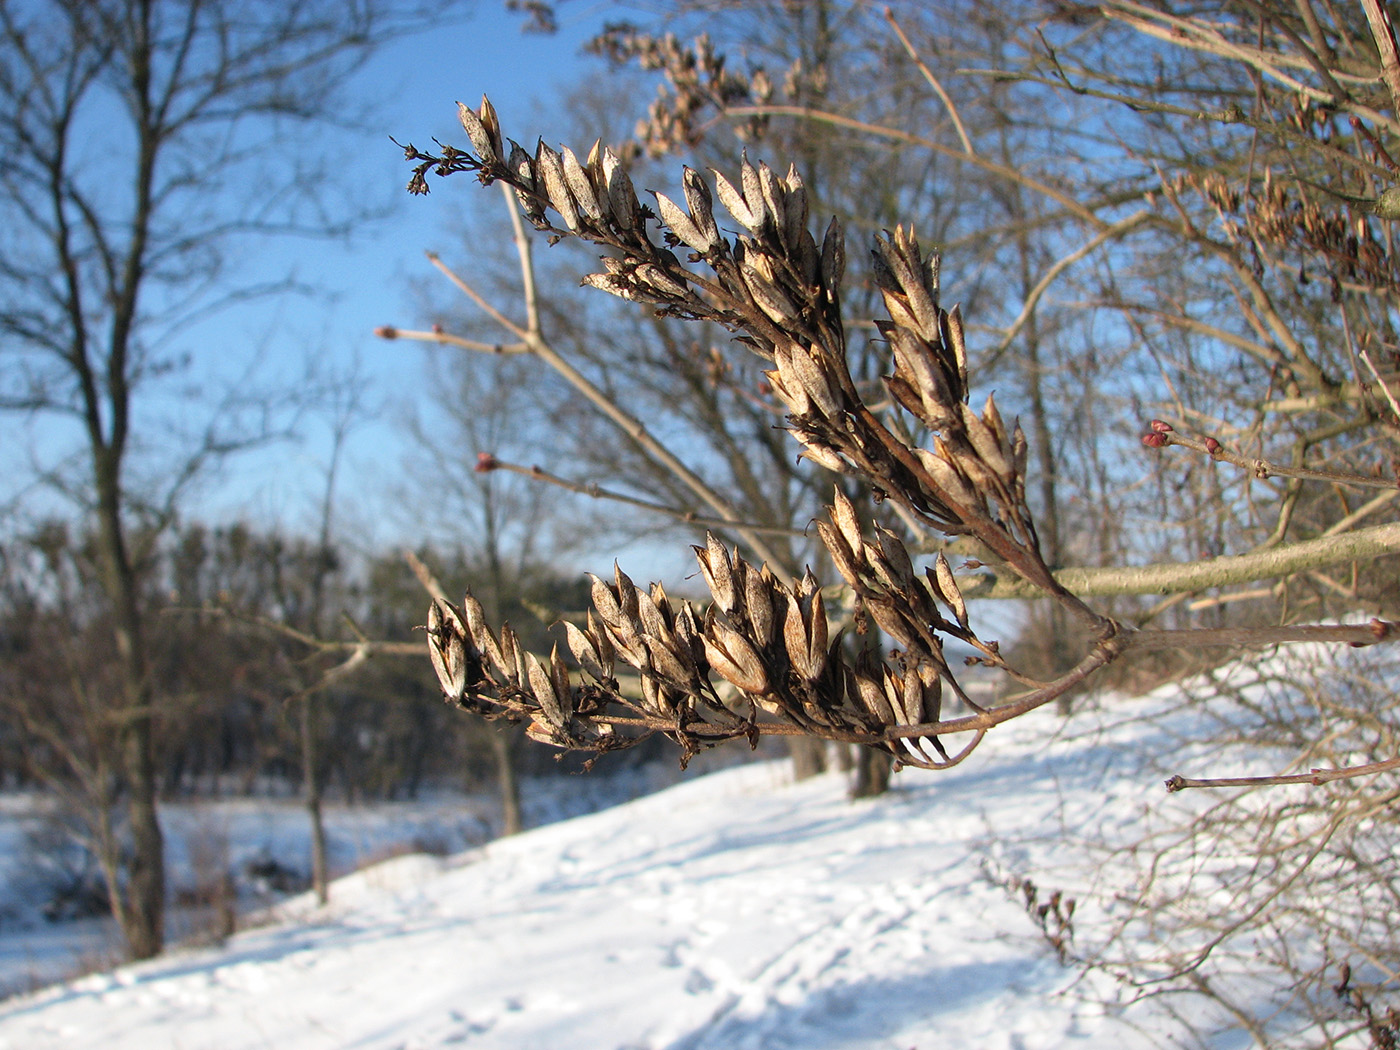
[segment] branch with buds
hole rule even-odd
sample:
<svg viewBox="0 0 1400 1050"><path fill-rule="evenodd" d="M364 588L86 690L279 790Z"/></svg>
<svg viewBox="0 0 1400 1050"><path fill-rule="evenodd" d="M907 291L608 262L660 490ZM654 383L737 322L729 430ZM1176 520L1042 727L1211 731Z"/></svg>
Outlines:
<svg viewBox="0 0 1400 1050"><path fill-rule="evenodd" d="M682 746L683 759L721 740L797 733L876 747L908 765L943 769L964 759L992 727L1056 699L1142 639L1089 607L1055 578L1042 556L1026 494L1027 440L1018 423L1007 424L990 395L980 413L971 408L962 317L939 304L939 264L904 227L875 239L871 260L888 319L876 323L892 354L884 391L903 420L893 424L866 405L849 370L840 295L845 263L845 235L833 218L819 247L810 231L806 188L793 168L783 177L743 156L737 181L684 168L682 202L654 192L654 207L641 203L619 158L596 143L586 158L539 143L533 153L502 135L493 106L485 99L477 110L458 104L471 152L444 145L437 156L404 147L414 166L410 192L427 193L427 175L466 172L512 188L528 221L554 239L574 236L604 248L603 269L583 282L671 317L718 323L773 366L766 378L805 457L828 469L862 478L909 523L980 542L1029 587L1059 603L1086 626L1096 642L1075 668L1052 683L1028 682L1007 665L995 644L972 630L961 588L945 557L918 574L900 537L878 525L867 536L851 503L839 490L817 532L855 601L855 630L830 632L821 588L810 572L794 582L747 561L712 536L695 552L713 601L703 610L671 601L659 585L643 591L618 567L611 584L595 577L585 625L564 623L569 661L557 645L547 660L523 650L509 624L493 630L469 593L460 607L435 597L427 622L431 658L447 698L465 708L527 722L531 737L560 747L602 753L662 732ZM965 693L943 655L949 638L974 648L973 661L1000 669L1031 685L1030 692L1005 706L984 710ZM741 231L723 237L713 208L716 196ZM898 648L882 657L868 627L871 620ZM969 734L952 753L941 737ZM945 719L945 697L966 713ZM900 436L927 433L924 445Z"/></svg>

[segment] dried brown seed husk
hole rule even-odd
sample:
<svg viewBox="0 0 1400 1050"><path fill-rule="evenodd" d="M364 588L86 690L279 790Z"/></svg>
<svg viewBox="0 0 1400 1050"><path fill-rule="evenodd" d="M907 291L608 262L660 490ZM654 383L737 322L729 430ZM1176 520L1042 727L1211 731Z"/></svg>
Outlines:
<svg viewBox="0 0 1400 1050"><path fill-rule="evenodd" d="M689 682L691 677L689 669L685 666L672 649L661 638L643 637L650 658L651 666L658 674L677 685L683 686Z"/></svg>
<svg viewBox="0 0 1400 1050"><path fill-rule="evenodd" d="M595 274L586 274L581 280L581 284L587 285L629 301L648 301L639 296L636 290L629 281L612 274Z"/></svg>
<svg viewBox="0 0 1400 1050"><path fill-rule="evenodd" d="M566 724L573 712L572 691L567 667L560 654L558 646L556 642L552 648L549 669L551 680L564 720L562 724Z"/></svg>
<svg viewBox="0 0 1400 1050"><path fill-rule="evenodd" d="M470 141L478 157L485 165L490 166L498 162L502 159L497 151L490 135L479 115L468 106L459 101L457 105L459 120Z"/></svg>
<svg viewBox="0 0 1400 1050"><path fill-rule="evenodd" d="M448 601L438 598L429 607L427 629L430 660L445 697L453 701L459 701L466 692L468 653L466 646L466 630L457 612Z"/></svg>
<svg viewBox="0 0 1400 1050"><path fill-rule="evenodd" d="M495 154L499 157L504 156L503 140L497 112L487 96L483 94L479 114L482 124L490 138Z"/></svg>
<svg viewBox="0 0 1400 1050"><path fill-rule="evenodd" d="M996 405L993 394L989 392L982 414L982 419L993 434L1006 460L1010 462L1012 458L1011 438L1003 419Z"/></svg>
<svg viewBox="0 0 1400 1050"><path fill-rule="evenodd" d="M630 626L630 619L626 616L611 587L595 575L590 573L592 602L603 622L607 627L615 632L625 625Z"/></svg>
<svg viewBox="0 0 1400 1050"><path fill-rule="evenodd" d="M749 694L765 694L768 690L768 680L757 654L749 643L737 632L720 622L711 623L702 639L707 660L712 669L743 692Z"/></svg>
<svg viewBox="0 0 1400 1050"><path fill-rule="evenodd" d="M496 637L486 623L481 603L468 591L463 598L462 609L472 638L477 648L484 652L490 663L500 675L507 679L514 673L515 668L513 655L508 663Z"/></svg>
<svg viewBox="0 0 1400 1050"><path fill-rule="evenodd" d="M577 208L566 182L560 155L541 141L538 146L535 163L536 177L552 207L560 214L569 230L577 231L579 227L579 217Z"/></svg>
<svg viewBox="0 0 1400 1050"><path fill-rule="evenodd" d="M751 636L760 647L767 647L773 641L774 619L773 595L774 581L766 565L761 572L746 564L744 584L746 618L751 630Z"/></svg>
<svg viewBox="0 0 1400 1050"><path fill-rule="evenodd" d="M503 657L509 668L505 674L510 683L519 687L524 685L526 674L517 637L508 623L503 623L500 632L500 643Z"/></svg>
<svg viewBox="0 0 1400 1050"><path fill-rule="evenodd" d="M756 269L750 265L746 259L740 268L744 282L755 303L768 318L781 326L796 317L797 309L787 294L772 281L767 279Z"/></svg>
<svg viewBox="0 0 1400 1050"><path fill-rule="evenodd" d="M653 196L657 202L660 219L682 243L701 252L707 251L714 245L714 240L703 233L699 227L684 210L663 193L653 192Z"/></svg>
<svg viewBox="0 0 1400 1050"><path fill-rule="evenodd" d="M711 169L715 177L715 187L721 202L734 219L754 235L761 231L763 220L763 211L750 208L741 192L737 189L717 170Z"/></svg>
<svg viewBox="0 0 1400 1050"><path fill-rule="evenodd" d="M906 548L897 535L883 526L876 524L876 535L881 557L889 567L895 584L898 590L905 593L911 592L915 585L913 567Z"/></svg>
<svg viewBox="0 0 1400 1050"><path fill-rule="evenodd" d="M569 621L564 621L566 640L569 650L579 666L597 682L602 683L610 676L604 665L598 645L592 636Z"/></svg>
<svg viewBox="0 0 1400 1050"><path fill-rule="evenodd" d="M970 406L962 403L961 408L963 425L969 439L978 456L988 469L1000 479L1009 479L1012 473L1011 464L1004 455L1001 446L991 428L980 418Z"/></svg>
<svg viewBox="0 0 1400 1050"><path fill-rule="evenodd" d="M775 215L768 208L762 186L759 172L749 161L745 152L741 154L741 182L744 198L750 211L759 216L759 227L773 219ZM755 229L754 233L759 233L760 229Z"/></svg>
<svg viewBox="0 0 1400 1050"><path fill-rule="evenodd" d="M956 579L944 554L940 552L936 558L934 570L938 585L939 596L953 612L958 623L964 630L968 630L968 620L966 604Z"/></svg>
<svg viewBox="0 0 1400 1050"><path fill-rule="evenodd" d="M908 649L920 646L920 640L905 619L884 600L867 600L866 607L880 628L903 647Z"/></svg>
<svg viewBox="0 0 1400 1050"><path fill-rule="evenodd" d="M850 468L835 449L830 446L812 441L801 435L797 436L803 441L805 448L801 455L819 466L836 473L844 473Z"/></svg>
<svg viewBox="0 0 1400 1050"><path fill-rule="evenodd" d="M629 231L640 227L639 205L631 180L621 162L610 148L604 148L602 163L612 215L621 228Z"/></svg>
<svg viewBox="0 0 1400 1050"><path fill-rule="evenodd" d="M807 392L811 400L827 419L837 419L841 414L841 407L826 374L820 357L800 346L794 345L791 350L788 367L784 371Z"/></svg>
<svg viewBox="0 0 1400 1050"><path fill-rule="evenodd" d="M838 486L834 491L834 498L830 510L832 523L839 529L848 549L852 552L860 551L863 541L861 526L854 504Z"/></svg>
<svg viewBox="0 0 1400 1050"><path fill-rule="evenodd" d="M596 222L602 218L602 212L595 190L587 173L571 149L564 146L561 151L561 163L566 184L579 210L590 219Z"/></svg>
<svg viewBox="0 0 1400 1050"><path fill-rule="evenodd" d="M687 165L683 172L683 189L692 220L702 236L708 243L708 247L700 250L706 251L715 246L719 241L718 229L714 219L712 198L709 190L700 174Z"/></svg>
<svg viewBox="0 0 1400 1050"><path fill-rule="evenodd" d="M883 727L897 724L894 713L882 684L872 679L865 673L858 671L849 672L854 688L848 688L859 700L864 708L879 726Z"/></svg>
<svg viewBox="0 0 1400 1050"><path fill-rule="evenodd" d="M808 218L808 202L805 187L794 165L790 165L787 176L784 182L786 191L784 241L790 246L798 245L805 230Z"/></svg>
<svg viewBox="0 0 1400 1050"><path fill-rule="evenodd" d="M765 209L772 219L776 232L781 236L786 228L786 210L783 199L784 191L779 180L765 162L758 165L758 176L760 191Z"/></svg>
<svg viewBox="0 0 1400 1050"><path fill-rule="evenodd" d="M618 601L625 616L633 623L637 621L639 609L639 590L628 575L620 569L620 565L615 561L615 582Z"/></svg>
<svg viewBox="0 0 1400 1050"><path fill-rule="evenodd" d="M705 548L694 547L704 578L716 604L727 614L733 613L737 607L737 594L728 554L724 546L713 533L707 533Z"/></svg>
<svg viewBox="0 0 1400 1050"><path fill-rule="evenodd" d="M806 610L808 637L808 677L814 681L820 677L824 671L828 655L828 634L829 628L824 607L824 602L820 589L813 592L810 608Z"/></svg>
<svg viewBox="0 0 1400 1050"><path fill-rule="evenodd" d="M607 677L611 677L615 661L615 651L605 626L595 615L591 608L587 614L588 634L597 649L602 667Z"/></svg>
<svg viewBox="0 0 1400 1050"><path fill-rule="evenodd" d="M839 573L853 587L858 586L860 575L854 554L847 545L845 540L839 529L819 520L816 524L821 539Z"/></svg>
<svg viewBox="0 0 1400 1050"><path fill-rule="evenodd" d="M963 322L960 305L956 303L951 310L944 313L941 320L941 330L944 342L952 351L958 375L959 396L963 396L968 389L967 364Z"/></svg>
<svg viewBox="0 0 1400 1050"><path fill-rule="evenodd" d="M524 188L518 186L514 188L517 197L528 218L533 222L541 221L544 215L543 210L534 193L538 192L535 180L532 160L527 151L517 143L512 140L510 144L511 148L507 165Z"/></svg>
<svg viewBox="0 0 1400 1050"><path fill-rule="evenodd" d="M643 636L669 641L671 633L670 625L654 597L637 589L638 617Z"/></svg>
<svg viewBox="0 0 1400 1050"><path fill-rule="evenodd" d="M821 249L821 268L823 285L832 301L837 300L843 279L846 261L844 231L838 219L833 216L826 230Z"/></svg>
<svg viewBox="0 0 1400 1050"><path fill-rule="evenodd" d="M915 454L936 485L947 498L944 502L952 501L970 509L980 507L981 503L965 479L947 460L935 453L924 449L915 449Z"/></svg>

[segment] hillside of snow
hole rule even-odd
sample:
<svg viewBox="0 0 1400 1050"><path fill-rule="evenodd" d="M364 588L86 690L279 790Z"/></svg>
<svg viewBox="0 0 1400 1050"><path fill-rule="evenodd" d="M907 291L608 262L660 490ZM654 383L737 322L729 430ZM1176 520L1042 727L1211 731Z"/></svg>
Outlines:
<svg viewBox="0 0 1400 1050"><path fill-rule="evenodd" d="M997 730L967 764L939 774L905 770L883 798L851 802L841 774L793 784L784 762L746 765L698 777L644 798L449 856L410 855L387 861L335 882L328 907L296 897L218 948L188 949L0 1003L0 1049L237 1050L321 1050L455 1047L514 1050L1029 1050L1076 1046L1124 1050L1181 1044L1179 1023L1152 997L1133 1003L1106 977L1063 966L1027 907L1019 877L1078 898L1075 926L1106 921L1117 893L1132 890L1133 869L1081 844L1134 840L1148 820L1182 820L1219 800L1202 791L1168 795L1150 755L1187 769L1193 755L1164 734L1180 702L1169 688L1138 700L1107 694L1067 721L1046 710ZM1250 1045L1228 1036L1220 1047Z"/></svg>

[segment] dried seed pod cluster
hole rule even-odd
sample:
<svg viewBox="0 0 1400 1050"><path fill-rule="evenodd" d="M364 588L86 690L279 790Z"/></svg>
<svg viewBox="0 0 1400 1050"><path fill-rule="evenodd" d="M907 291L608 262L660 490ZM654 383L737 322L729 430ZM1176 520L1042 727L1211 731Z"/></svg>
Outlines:
<svg viewBox="0 0 1400 1050"><path fill-rule="evenodd" d="M468 593L460 609L439 598L429 610L429 653L446 697L466 708L526 721L532 738L564 748L601 752L631 745L654 731L680 742L686 755L724 739L756 736L761 713L804 733L868 744L886 750L906 764L934 767L948 764L947 753L936 738L901 737L889 731L938 721L944 680L962 697L945 662L934 625L949 626L933 608L941 584L918 582L902 545L887 534L851 555L848 531L841 539L861 594L879 623L904 646L890 667L865 649L852 659L846 655L842 632L831 633L821 590L810 572L789 588L712 537L695 554L714 600L702 617L689 603L673 604L658 584L644 591L618 568L612 582L592 577L592 606L585 626L564 624L572 668L556 644L547 662L522 649L509 624L495 631L483 620L480 604ZM917 610L898 614L898 588L918 593ZM832 522L854 519L850 503L839 500Z"/></svg>
<svg viewBox="0 0 1400 1050"><path fill-rule="evenodd" d="M843 232L833 218L819 247L810 231L807 191L794 168L782 176L743 155L736 182L714 171L713 183L686 167L679 198L654 193L654 208L641 203L621 161L596 143L585 158L539 143L533 153L502 135L493 107L484 99L479 110L458 106L472 152L445 147L440 157L405 149L416 165L409 189L427 193L426 173L475 172L483 182L503 181L514 189L530 222L555 237L576 236L607 248L602 271L584 282L667 315L720 323L774 366L766 376L806 457L832 470L857 476L931 529L976 537L1014 570L1107 636L1116 629L1057 584L1043 560L1025 495L1027 441L1018 424L1007 425L990 396L980 414L969 407L967 355L960 312L940 307L938 264L902 226L873 244L874 277L890 319L876 323L891 349L891 373L884 378L898 424L866 406L849 371L839 295L846 262ZM936 731L914 732L940 720L944 685L973 710L943 659L940 635L956 637L983 650L985 662L1003 666L994 644L983 645L970 629L961 593L945 559L918 577L899 537L880 528L866 541L849 502L839 495L821 535L857 601L901 648L887 662L866 651L849 661L828 629L820 588L810 574L789 588L712 539L696 553L715 602L704 614L671 603L659 587L643 592L619 570L611 585L595 579L588 627L566 626L568 647L587 680L575 685L557 650L546 664L520 652L507 626L493 636L469 597L461 612L439 601L429 616L430 650L444 690L451 699L530 720L532 734L561 746L605 751L637 739L618 730L627 725L670 734L689 752L714 740L781 729L881 746L913 765L946 765ZM634 671L638 687L625 695L611 675L616 657ZM929 448L905 441L911 422ZM738 228L715 216L716 196Z"/></svg>

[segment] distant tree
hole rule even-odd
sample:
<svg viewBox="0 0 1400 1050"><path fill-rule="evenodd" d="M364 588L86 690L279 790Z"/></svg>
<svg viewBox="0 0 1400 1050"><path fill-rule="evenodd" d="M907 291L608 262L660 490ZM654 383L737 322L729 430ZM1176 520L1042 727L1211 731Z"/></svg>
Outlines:
<svg viewBox="0 0 1400 1050"><path fill-rule="evenodd" d="M85 682L85 696L102 728L107 770L125 807L131 841L112 899L132 957L150 957L163 946L164 863L156 800L157 734L166 691L152 664L143 570L156 537L171 523L189 483L208 463L276 429L275 403L230 395L197 434L187 439L157 411L161 377L181 370L181 329L191 318L234 303L259 289L227 283L223 263L233 245L273 234L331 232L320 179L309 177L286 132L344 116L340 88L377 43L409 16L377 4L293 4L124 0L2 2L0 6L0 218L7 246L0 261L0 342L7 361L0 387L0 408L23 413L47 428L37 470L92 528L94 561L112 640L112 674Z"/></svg>

